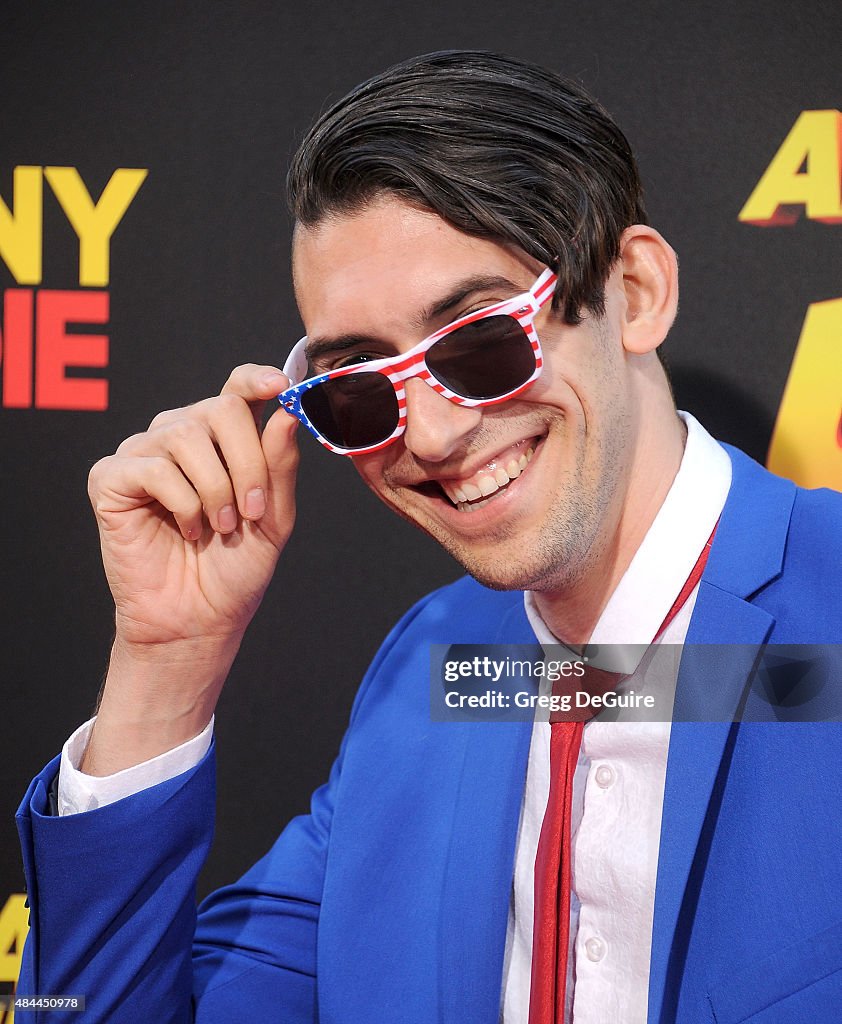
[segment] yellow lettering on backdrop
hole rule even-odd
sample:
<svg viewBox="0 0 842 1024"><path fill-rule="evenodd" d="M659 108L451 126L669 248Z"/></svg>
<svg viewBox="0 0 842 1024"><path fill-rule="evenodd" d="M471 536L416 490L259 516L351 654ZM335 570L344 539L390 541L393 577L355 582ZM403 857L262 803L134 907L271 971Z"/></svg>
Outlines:
<svg viewBox="0 0 842 1024"><path fill-rule="evenodd" d="M791 479L803 487L830 487L842 490L842 357L842 298L811 304L804 322L778 414L766 464L772 472Z"/></svg>
<svg viewBox="0 0 842 1024"><path fill-rule="evenodd" d="M8 898L0 914L0 982L17 982L24 942L28 931L28 910L25 906L25 894L12 894Z"/></svg>
<svg viewBox="0 0 842 1024"><path fill-rule="evenodd" d="M148 173L145 169L116 169L95 205L77 170L70 167L46 167L44 174L80 241L79 285L91 287L103 287L109 284L109 244L111 237Z"/></svg>
<svg viewBox="0 0 842 1024"><path fill-rule="evenodd" d="M11 211L0 198L0 256L19 285L39 285L42 278L42 171L40 166L17 166L13 172L13 191Z"/></svg>
<svg viewBox="0 0 842 1024"><path fill-rule="evenodd" d="M828 223L842 223L842 113L836 110L815 110L801 113L738 216L739 221L762 226L781 226L795 223L803 207L808 218Z"/></svg>

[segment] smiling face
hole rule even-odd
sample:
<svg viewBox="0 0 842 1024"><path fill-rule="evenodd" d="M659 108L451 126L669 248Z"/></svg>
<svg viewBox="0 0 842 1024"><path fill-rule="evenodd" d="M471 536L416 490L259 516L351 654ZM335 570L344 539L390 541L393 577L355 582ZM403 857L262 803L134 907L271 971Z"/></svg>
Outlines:
<svg viewBox="0 0 842 1024"><path fill-rule="evenodd" d="M560 590L581 579L612 548L629 487L637 427L636 393L622 339L622 323L628 308L619 269L608 280L605 318L587 317L573 328L545 306L535 320L546 362L541 378L517 398L477 409L456 405L416 378L406 382L407 423L404 435L380 451L354 457L355 466L369 487L390 507L431 535L479 581L494 588ZM297 228L293 253L296 293L308 337L319 344L318 372L342 364L403 353L435 330L465 314L526 291L543 268L524 252L458 231L437 216L385 196L358 213L327 218L312 228ZM465 292L465 285L484 278L495 282ZM324 344L334 339L343 340L341 351Z"/></svg>

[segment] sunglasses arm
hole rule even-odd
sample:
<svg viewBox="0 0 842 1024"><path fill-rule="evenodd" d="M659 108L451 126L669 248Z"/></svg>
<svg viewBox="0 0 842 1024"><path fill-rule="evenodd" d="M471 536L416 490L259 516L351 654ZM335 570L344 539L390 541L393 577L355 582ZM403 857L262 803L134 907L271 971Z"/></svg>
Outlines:
<svg viewBox="0 0 842 1024"><path fill-rule="evenodd" d="M298 341L289 354L281 371L289 378L291 385L299 384L307 378L309 369L306 351L307 337L305 336Z"/></svg>

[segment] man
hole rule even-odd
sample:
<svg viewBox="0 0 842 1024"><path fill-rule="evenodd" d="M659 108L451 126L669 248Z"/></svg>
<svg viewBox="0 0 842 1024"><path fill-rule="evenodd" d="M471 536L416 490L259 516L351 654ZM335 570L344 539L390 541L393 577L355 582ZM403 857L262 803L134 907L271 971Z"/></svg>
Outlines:
<svg viewBox="0 0 842 1024"><path fill-rule="evenodd" d="M838 629L839 498L798 490L715 443L691 417L678 417L657 351L676 315L677 269L674 253L646 220L633 154L609 116L582 90L536 67L488 54L446 53L410 60L360 87L324 115L303 143L290 172L296 292L307 335L286 368L239 366L217 398L163 414L93 469L89 484L116 609L116 637L97 719L78 731L29 791L19 816L33 913L21 990L87 994L86 1020L472 1021L831 1021L842 990L842 917L836 873L842 835L837 735L832 726L733 722L758 702L750 686L753 652L764 642L831 642ZM330 781L243 880L209 897L196 923L193 886L210 841L212 810L211 722L219 691L292 527L297 416L331 449L350 454L366 484L394 510L435 537L473 576L426 598L394 629L365 678ZM545 723L430 722L430 644L550 644L732 643L746 646L716 671L682 668L676 700L684 708L709 699L718 712L712 722L588 723L577 732ZM264 405L281 391L283 405L259 431Z"/></svg>

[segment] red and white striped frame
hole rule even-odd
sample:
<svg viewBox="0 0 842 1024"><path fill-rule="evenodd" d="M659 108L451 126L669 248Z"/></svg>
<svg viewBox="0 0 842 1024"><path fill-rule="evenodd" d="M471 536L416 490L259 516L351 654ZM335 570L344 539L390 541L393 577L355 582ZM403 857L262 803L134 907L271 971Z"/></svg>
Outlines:
<svg viewBox="0 0 842 1024"><path fill-rule="evenodd" d="M543 367L543 355L533 319L552 296L558 276L546 267L527 292L468 314L439 329L408 351L395 356L346 366L303 380L308 368L306 349L308 337L301 338L290 352L283 369L292 386L277 396L285 411L296 416L325 447L337 454L356 455L377 451L391 443L404 432L406 425L406 405L405 380L417 377L423 380L436 392L456 404L471 407L491 405L516 397L532 384L541 374ZM535 367L529 378L512 391L490 399L474 399L461 396L442 385L430 372L425 361L426 352L437 342L457 329L484 318L499 315L511 316L519 323L531 343L535 357ZM339 448L323 436L308 418L301 405L302 394L325 381L350 374L378 372L390 380L396 394L399 416L395 429L387 438L369 447L353 449Z"/></svg>

